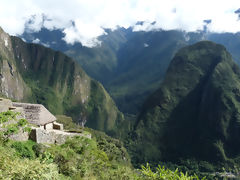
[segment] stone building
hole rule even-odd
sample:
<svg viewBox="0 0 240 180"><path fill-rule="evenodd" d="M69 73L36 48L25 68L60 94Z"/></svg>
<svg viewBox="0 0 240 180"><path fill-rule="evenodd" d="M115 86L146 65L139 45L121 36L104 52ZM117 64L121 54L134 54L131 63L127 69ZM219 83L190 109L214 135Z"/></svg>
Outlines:
<svg viewBox="0 0 240 180"><path fill-rule="evenodd" d="M21 118L23 118L27 119L29 123L38 127L42 129L52 129L63 130L63 125L58 123L56 123L56 117L47 110L43 105L39 104L22 103L14 102L8 99L0 98L0 112L4 112L10 110L14 111L15 112L20 112L21 114Z"/></svg>
<svg viewBox="0 0 240 180"><path fill-rule="evenodd" d="M14 107L23 109L23 113L28 121L28 122L41 128L46 130L48 129L52 129L63 130L63 125L58 123L56 123L56 117L47 110L43 105L39 104L35 104L23 103L13 102L12 104L14 109Z"/></svg>
<svg viewBox="0 0 240 180"><path fill-rule="evenodd" d="M12 101L8 99L0 98L0 112L4 112L10 110L16 112L20 112L20 114L17 118L25 118L32 126L32 130L30 134L24 132L16 134L13 134L10 138L14 140L20 141L24 141L30 139L38 143L59 144L61 144L65 142L68 137L79 136L83 136L87 138L91 138L91 134L77 133L73 133L67 132L63 130L63 125L59 123L56 122L56 117L47 110L43 105L39 104L22 103L16 102L12 102Z"/></svg>

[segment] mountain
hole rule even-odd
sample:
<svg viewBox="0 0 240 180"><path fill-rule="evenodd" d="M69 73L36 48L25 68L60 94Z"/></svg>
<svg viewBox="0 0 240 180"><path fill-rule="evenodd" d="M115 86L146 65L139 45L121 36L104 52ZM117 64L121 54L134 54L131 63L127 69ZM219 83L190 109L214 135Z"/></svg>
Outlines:
<svg viewBox="0 0 240 180"><path fill-rule="evenodd" d="M66 114L73 117L74 121L92 128L110 133L115 129L117 124L123 120L123 116L120 112L111 98L104 88L98 81L91 79L77 63L69 57L58 51L54 51L41 45L24 43L20 38L8 36L1 28L0 33L0 57L2 65L0 66L1 72L1 94L13 99L38 103L45 105L53 114Z"/></svg>
<svg viewBox="0 0 240 180"><path fill-rule="evenodd" d="M211 33L207 35L207 39L216 43L224 45L231 54L233 58L237 63L239 66L240 64L240 53L239 49L240 43L240 34L239 32L237 33Z"/></svg>
<svg viewBox="0 0 240 180"><path fill-rule="evenodd" d="M106 82L106 87L109 91L115 100L118 106L122 111L127 113L136 114L139 110L146 97L156 90L159 86L164 77L165 73L170 62L172 58L179 48L186 46L187 44L183 35L182 32L176 31L172 31L150 32L134 32L125 44L119 49L118 54L118 65L114 73L113 78L107 84Z"/></svg>
<svg viewBox="0 0 240 180"><path fill-rule="evenodd" d="M73 58L80 64L89 75L94 78L102 82L103 84L107 82L108 78L110 78L113 70L117 65L117 59L116 54L121 45L126 42L129 32L129 30L122 28L120 28L114 31L108 30L110 29L105 29L107 35L100 36L99 39L102 42L101 45L91 48L86 47L81 45L81 43L76 43L72 45L66 43L63 39L65 34L60 30L53 30L51 31L43 27L40 32L33 32L26 29L24 33L20 37L28 42L41 44L52 48L56 50L61 51Z"/></svg>
<svg viewBox="0 0 240 180"><path fill-rule="evenodd" d="M53 30L51 31L43 28L40 32L29 32L26 30L20 37L25 39L28 42L37 42L63 52L74 58L83 68L89 75L101 82L113 98L121 111L125 113L137 114L146 98L157 89L164 78L168 66L176 52L183 47L204 40L209 40L224 45L232 55L234 60L239 64L240 55L239 51L240 43L240 33L213 33L205 31L191 32L187 32L175 30L166 31L162 30L145 32L143 31L136 32L131 28L126 29L120 27L113 31L106 28L106 34L99 37L101 45L91 48L85 47L78 43L71 45L63 41L64 33L60 30Z"/></svg>
<svg viewBox="0 0 240 180"><path fill-rule="evenodd" d="M6 34L0 27L0 93L10 98L18 100L26 100L30 95L31 97L31 91L22 78L20 74L17 70L16 63L14 59L13 48L11 42L11 37Z"/></svg>
<svg viewBox="0 0 240 180"><path fill-rule="evenodd" d="M156 77L160 76L163 78L168 65L175 52L180 48L186 45L185 38L182 32L177 31L145 32L133 32L131 28L127 29L119 28L113 31L106 28L107 34L99 37L102 45L91 48L85 47L78 43L71 45L64 44L62 39L65 35L59 30L55 30L51 31L44 29L37 33L33 32L26 32L20 37L24 39L28 42L35 42L36 38L41 43L61 51L74 58L83 68L87 73L101 82L111 95L122 112L136 114L147 96L153 92L158 86L161 81Z"/></svg>
<svg viewBox="0 0 240 180"><path fill-rule="evenodd" d="M136 162L155 162L169 160L175 161L180 158L192 158L214 162L219 161L225 162L239 157L240 147L239 134L240 136L240 70L237 64L233 61L231 56L223 46L209 41L203 41L193 45L185 47L178 51L169 66L164 80L160 87L145 101L132 133Z"/></svg>

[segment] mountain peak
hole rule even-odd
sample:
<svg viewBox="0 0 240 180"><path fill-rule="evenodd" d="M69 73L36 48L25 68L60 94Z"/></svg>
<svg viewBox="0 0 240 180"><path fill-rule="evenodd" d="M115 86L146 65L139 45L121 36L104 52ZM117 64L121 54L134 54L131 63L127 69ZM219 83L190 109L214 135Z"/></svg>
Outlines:
<svg viewBox="0 0 240 180"><path fill-rule="evenodd" d="M240 140L236 140L240 133L240 129L238 125L240 121L240 102L238 98L240 95L240 72L239 68L233 61L230 55L223 46L208 41L204 41L181 49L174 57L167 71L165 79L158 90L149 97L145 103L136 125L135 131L139 138L145 139L140 143L149 148L138 150L147 157L149 161L168 159L174 159L182 157L192 157L207 160L226 160L228 155L232 156L239 151ZM149 151L155 152L154 157L150 155ZM235 149L234 153L228 149ZM146 144L152 144L148 147Z"/></svg>

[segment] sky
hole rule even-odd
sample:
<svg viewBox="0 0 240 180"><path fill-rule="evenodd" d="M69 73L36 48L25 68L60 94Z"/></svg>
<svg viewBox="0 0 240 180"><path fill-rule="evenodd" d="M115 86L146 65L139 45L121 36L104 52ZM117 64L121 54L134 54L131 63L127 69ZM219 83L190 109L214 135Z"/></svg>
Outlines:
<svg viewBox="0 0 240 180"><path fill-rule="evenodd" d="M97 37L106 33L103 29L107 28L116 29L118 26L127 28L131 26L134 31L149 31L162 29L166 30L177 29L185 31L193 31L202 30L206 22L203 20L212 20L207 29L212 32L231 32L235 33L240 31L240 23L238 11L240 7L240 0L46 0L0 0L0 26L8 33L12 35L19 35L23 33L26 28L30 31L39 31L43 27L50 29L62 29L65 35L64 39L67 43L72 44L76 42L80 42L85 46L92 47L100 43ZM145 23L136 25L138 21L142 21Z"/></svg>

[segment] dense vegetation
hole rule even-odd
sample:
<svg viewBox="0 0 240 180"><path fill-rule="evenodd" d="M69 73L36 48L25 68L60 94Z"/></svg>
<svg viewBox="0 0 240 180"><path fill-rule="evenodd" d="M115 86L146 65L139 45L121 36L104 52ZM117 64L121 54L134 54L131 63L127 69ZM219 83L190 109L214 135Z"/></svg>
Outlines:
<svg viewBox="0 0 240 180"><path fill-rule="evenodd" d="M51 47L61 51L74 58L90 76L100 81L111 95L122 112L127 113L136 114L147 96L157 89L161 81L169 63L175 52L180 48L187 44L184 39L182 32L174 31L148 32L132 32L132 29L120 28L114 31L106 30L108 34L98 38L102 41L101 46L90 48L85 47L80 44L76 44L72 46L64 45L61 39L64 34L57 32L50 38L45 38L54 33L44 29L38 33L28 34L26 33L21 36L30 42L31 42L33 37L41 39L43 43L48 43ZM52 44L51 41L59 42L59 45Z"/></svg>
<svg viewBox="0 0 240 180"><path fill-rule="evenodd" d="M225 166L233 170L236 165L239 169L239 135L240 131L239 126L239 110L240 69L233 61L230 55L223 46L215 44L211 42L201 42L194 45L181 49L174 57L168 69L165 80L157 91L148 98L143 107L131 136L133 141L129 140L130 148L135 159L132 159L137 163L148 162L171 161L174 163L178 163L180 159L190 159L190 161L207 161L219 170ZM210 170L213 166L205 164Z"/></svg>
<svg viewBox="0 0 240 180"><path fill-rule="evenodd" d="M101 179L105 180L110 179L127 179L131 180L150 179L173 179L186 180L197 179L197 176L189 176L178 171L171 171L159 166L154 173L148 164L145 168L143 165L141 170L136 170L131 167L130 161L125 149L119 141L111 138L103 133L91 130L93 137L94 138L90 139L83 137L75 137L67 140L65 144L59 145L51 145L37 144L32 141L19 142L6 139L4 133L0 130L0 179L42 179L46 180L57 179L63 180L68 179L74 179L78 180L83 179ZM65 122L69 122L67 128L72 131L74 130L70 128L75 128L76 131L86 131L82 128L80 129L71 122L70 119L64 116L59 116L60 121ZM7 113L1 113L1 119L8 119L8 121L12 120L13 114Z"/></svg>
<svg viewBox="0 0 240 180"><path fill-rule="evenodd" d="M117 132L110 133L123 138L135 165L139 167L145 162L151 162L155 167L159 162L172 170L177 168L185 172L203 174L208 173L212 174L223 171L223 166L227 172L238 174L238 163L239 159L238 148L238 125L239 107L238 103L239 95L239 69L224 48L209 42L205 42L180 50L171 63L171 58L177 49L205 38L211 39L227 46L233 56L234 60L238 60L238 44L239 34L218 34L190 33L175 31L143 32L130 32L132 30L118 29L116 33L109 31L109 35L100 37L103 41L103 45L90 49L77 44L73 47L65 47L63 51L76 58L91 75L103 82L113 96L121 110L125 112L136 113L144 100L155 89L159 88L145 103L135 125L135 117L127 114L128 122L121 123ZM166 77L160 88L159 87L170 62ZM127 131L131 131L130 135L126 137ZM232 39L237 40L232 43Z"/></svg>
<svg viewBox="0 0 240 180"><path fill-rule="evenodd" d="M0 94L9 98L19 101L43 104L47 108L54 114L65 114L69 115L78 123L85 124L89 127L107 132L113 134L117 128L117 124L122 122L124 118L122 114L118 109L112 99L101 84L97 81L90 78L78 64L69 57L58 51L53 50L40 45L26 43L19 38L15 37L11 37L0 28L0 69L1 73L0 74Z"/></svg>
<svg viewBox="0 0 240 180"><path fill-rule="evenodd" d="M18 84L18 91L23 93L22 97L16 95L18 100L21 100L29 102L43 104L54 114L65 114L69 115L78 123L86 124L89 127L110 133L114 133L118 123L120 123L124 118L122 114L118 109L112 99L100 83L90 78L82 69L79 65L70 58L62 53L51 50L40 45L28 44L16 37L10 37L12 49L8 49L0 43L5 53L9 55L3 59L6 59L6 65L3 64L5 70L7 74L3 74L7 84L2 84L3 94L11 95L9 94L17 88L7 88L12 84ZM21 83L28 89L26 90L21 87ZM14 73L20 80L15 80ZM11 82L7 79L11 77L13 82ZM6 33L0 32L5 35L10 38ZM0 59L2 54L0 51Z"/></svg>
<svg viewBox="0 0 240 180"><path fill-rule="evenodd" d="M71 45L66 44L62 39L64 37L64 33L60 30L49 31L49 30L43 28L40 32L26 32L21 36L29 42L31 42L36 39L40 39L40 43L47 44L52 48L63 52L74 58L90 76L101 82L108 91L115 101L119 109L125 113L137 114L146 98L158 88L160 83L164 78L168 66L174 55L181 47L189 45L205 39L224 45L231 54L234 60L239 64L240 52L239 54L240 37L240 33L212 33L204 31L186 33L188 32L174 30L168 31L163 30L146 32L141 31L139 32L133 31L131 27L127 29L119 28L113 31L106 29L107 34L99 37L102 45L92 48L87 48L78 43Z"/></svg>

